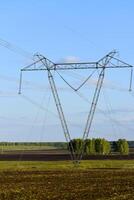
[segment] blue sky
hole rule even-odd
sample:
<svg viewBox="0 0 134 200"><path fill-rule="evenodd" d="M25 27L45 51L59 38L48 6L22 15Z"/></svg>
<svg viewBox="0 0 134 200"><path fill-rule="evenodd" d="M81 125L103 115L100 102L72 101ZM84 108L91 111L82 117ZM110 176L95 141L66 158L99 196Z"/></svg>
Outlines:
<svg viewBox="0 0 134 200"><path fill-rule="evenodd" d="M0 3L0 22L1 26L0 33L0 44L5 40L11 43L13 48L17 48L15 53L0 45L0 99L1 103L0 122L0 141L63 141L64 137L56 114L56 110L48 83L46 74L41 72L37 73L25 73L23 87L23 96L17 96L20 68L32 62L30 58L34 53L39 52L56 62L63 61L95 61L103 56L108 52L115 49L119 52L118 57L131 64L134 65L134 48L134 11L133 13L134 3L132 0L120 0L116 1L96 0L92 1L88 0L81 1L61 0L42 0L38 1L34 0L13 1L5 0ZM133 140L134 104L134 96L129 94L127 90L129 82L129 70L119 70L117 71L107 71L103 89L95 116L91 132L89 137L105 137L111 140L117 139L121 137ZM89 108L89 104L83 101L72 93L68 87L56 76L56 80L58 84L58 88L68 122L71 131L72 137L80 137L82 133ZM74 84L80 84L83 78L88 76L88 72L82 72L73 72L73 78L71 78L72 74L69 73L61 74ZM81 92L91 101L92 94L96 77L94 77ZM104 111L105 115L99 110L100 109Z"/></svg>

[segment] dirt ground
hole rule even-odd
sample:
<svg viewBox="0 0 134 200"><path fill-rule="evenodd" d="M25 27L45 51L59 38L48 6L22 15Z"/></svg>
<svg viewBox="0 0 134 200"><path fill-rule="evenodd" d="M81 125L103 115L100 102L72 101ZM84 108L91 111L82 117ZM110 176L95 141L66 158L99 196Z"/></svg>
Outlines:
<svg viewBox="0 0 134 200"><path fill-rule="evenodd" d="M70 160L71 158L69 152L65 150L35 150L37 151L31 150L27 150L29 151L23 150L25 151L19 150L21 151L6 151L1 153L0 156L0 161L19 161L17 160L26 161L61 161ZM130 154L128 155L94 155L84 156L83 159L86 160L134 160L134 154Z"/></svg>
<svg viewBox="0 0 134 200"><path fill-rule="evenodd" d="M131 170L113 169L93 169L91 170L77 170L69 171L71 170L59 171L10 171L0 172L0 200L134 200L134 170L130 169Z"/></svg>

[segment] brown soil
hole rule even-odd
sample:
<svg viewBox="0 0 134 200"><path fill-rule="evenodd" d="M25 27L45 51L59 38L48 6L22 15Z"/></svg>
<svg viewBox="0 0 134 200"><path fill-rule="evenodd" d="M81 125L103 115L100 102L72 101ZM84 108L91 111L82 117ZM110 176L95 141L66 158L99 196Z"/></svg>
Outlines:
<svg viewBox="0 0 134 200"><path fill-rule="evenodd" d="M66 152L68 151L62 150L47 150L33 151L29 150L31 151L16 151L4 152L1 154L0 155L0 161L15 161L19 160L26 161L55 161L66 160L70 160L70 155ZM119 160L130 160L134 159L134 154L131 154L126 156L118 155L92 155L84 157L85 160L104 160L108 159Z"/></svg>
<svg viewBox="0 0 134 200"><path fill-rule="evenodd" d="M77 171L65 171L31 172L27 171L23 172L0 172L0 200L134 200L134 170L95 170L81 171L75 170Z"/></svg>

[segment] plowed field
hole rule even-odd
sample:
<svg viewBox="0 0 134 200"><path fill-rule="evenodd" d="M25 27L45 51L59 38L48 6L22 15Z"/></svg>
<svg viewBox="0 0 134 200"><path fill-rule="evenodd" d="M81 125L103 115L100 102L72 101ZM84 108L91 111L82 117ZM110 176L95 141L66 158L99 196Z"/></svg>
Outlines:
<svg viewBox="0 0 134 200"><path fill-rule="evenodd" d="M45 171L0 171L0 200L134 200L134 169L102 169L82 170L77 170L65 170L59 171L61 170Z"/></svg>

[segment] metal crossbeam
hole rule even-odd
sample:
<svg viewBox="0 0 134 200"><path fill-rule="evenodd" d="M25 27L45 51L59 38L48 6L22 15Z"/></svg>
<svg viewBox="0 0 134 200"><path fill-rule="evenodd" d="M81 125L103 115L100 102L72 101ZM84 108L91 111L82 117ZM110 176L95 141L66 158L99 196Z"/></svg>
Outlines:
<svg viewBox="0 0 134 200"><path fill-rule="evenodd" d="M39 54L36 55L37 58L38 56L38 60L27 66L21 69L21 71L33 71L44 70L48 70L46 66L49 66L49 70L70 70L87 69L99 69L103 68L103 60L106 58L111 58L109 59L113 61L111 62L109 62L106 67L107 68L132 68L133 66L113 56L116 54L116 51L113 51L111 52L101 59L95 62L87 62L63 63L55 63L51 61L45 57ZM45 63L43 64L42 65L42 60Z"/></svg>

